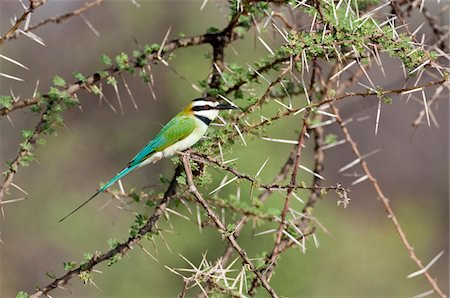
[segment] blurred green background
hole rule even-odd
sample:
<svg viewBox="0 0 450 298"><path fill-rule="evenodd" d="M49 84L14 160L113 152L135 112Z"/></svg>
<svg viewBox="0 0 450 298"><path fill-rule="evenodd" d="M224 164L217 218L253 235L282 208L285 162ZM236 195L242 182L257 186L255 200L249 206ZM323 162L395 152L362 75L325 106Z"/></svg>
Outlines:
<svg viewBox="0 0 450 298"><path fill-rule="evenodd" d="M116 208L116 201L99 211L109 198L105 194L64 223L57 224L59 218L92 194L100 182L111 178L159 129L164 123L199 93L190 84L206 78L210 70L209 45L178 50L170 64L185 80L160 63L154 66L157 101L152 99L147 87L137 78L125 77L139 105L139 110L135 111L123 87L121 91L125 114L117 114L85 91L78 94L82 106L64 113L67 129L60 129L57 137L49 137L46 144L37 150L38 161L18 172L15 182L29 193L28 200L5 206L5 219L1 221L1 266L0 297L13 297L20 289L31 293L36 285L46 285L51 281L44 273L63 274L63 261L81 261L83 253L107 250L107 239L125 240L134 216ZM431 289L422 276L409 280L405 277L416 270L369 183L365 182L352 188L350 206L345 209L336 206L336 199L332 194L318 203L315 215L328 230L332 237L320 230L317 234L320 245L317 249L309 239L305 255L297 247L283 255L272 282L278 293L284 296L301 297L410 297ZM379 135L373 136L376 106L354 100L342 106L343 114L351 117L372 116L369 120L350 124L349 128L365 153L380 147L382 151L368 160L369 164L391 202L417 253L425 264L442 250L446 253L430 270L444 290L448 292L448 255L449 232L448 211L449 155L448 102L443 100L435 114L440 124L440 129L421 127L414 133L411 126L420 108L419 104L396 101L391 105L383 105ZM202 1L140 1L139 9L129 1L108 1L83 14L101 35L96 37L81 17L75 17L63 24L46 26L35 32L46 42L46 48L23 36L16 40L5 42L0 48L2 54L18 60L31 69L26 71L2 60L0 71L25 78L23 83L0 78L0 95L8 94L10 89L23 98L31 97L37 79L41 91L47 90L54 75L59 75L71 83L75 70L88 75L102 68L99 58L102 53L113 57L122 51L128 53L138 47L134 40L140 43L160 43L170 27L172 39L180 33L191 35L204 33L209 26L222 27L226 24L227 3L210 0L201 12ZM195 222L172 216L173 233L163 233L172 252L168 252L163 241L157 241L159 263L153 260L137 247L111 268L104 265L98 267L103 273L93 275L96 287L83 284L76 278L71 281L70 292L56 290L50 294L54 297L175 297L183 287L181 279L163 267L188 268L180 253L196 265L206 250L211 262L223 253L225 244L214 229L206 228L200 233ZM269 162L261 175L264 182L269 182L285 160L292 146L247 138L248 148L237 144L228 157L240 157L236 165L242 172L255 173L269 155ZM27 110L12 113L13 126L7 119L1 118L1 162L16 156L21 129L33 127L38 119ZM160 175L172 177L172 162L166 160L142 169L122 180L126 188L152 185L161 190ZM341 182L346 188L355 178L338 175L336 170L354 159L348 146L343 145L326 152L325 185ZM235 43L237 54L228 49L225 60L251 64L259 57L264 57L267 53L250 30L245 39ZM32 23L81 7L82 1L50 1L33 14ZM238 240L251 256L273 247L273 235L253 237L250 225ZM295 139L300 119L291 118L277 124L267 131L269 137ZM7 32L10 16L22 14L18 1L8 0L0 3L0 32ZM399 78L401 73L394 61L388 78L383 78L377 69L372 74L379 85L385 86ZM116 97L112 88L106 87L105 96L118 108ZM216 171L210 189L215 188L224 176ZM236 186L231 185L220 191L223 195L236 192ZM312 154L304 155L302 162L307 166L312 165ZM270 204L281 205L282 197L274 195ZM143 245L155 256L151 243L144 241ZM10 199L24 196L12 189ZM331 126L326 131L339 134L338 128ZM300 171L305 180L310 180L310 175ZM266 296L261 289L257 296ZM261 232L268 226L255 229ZM171 229L164 222L161 227Z"/></svg>

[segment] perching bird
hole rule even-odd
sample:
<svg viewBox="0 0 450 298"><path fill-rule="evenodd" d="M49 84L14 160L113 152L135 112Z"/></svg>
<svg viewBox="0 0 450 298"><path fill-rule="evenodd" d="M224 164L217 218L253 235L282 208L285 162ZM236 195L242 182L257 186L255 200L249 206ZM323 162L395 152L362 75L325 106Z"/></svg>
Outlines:
<svg viewBox="0 0 450 298"><path fill-rule="evenodd" d="M179 113L167 123L153 139L129 162L127 166L86 201L59 221L60 222L67 218L78 210L99 194L106 190L117 181L135 169L151 163L155 163L164 157L168 157L172 156L177 152L185 150L189 148L199 141L206 132L210 123L218 116L220 110L238 109L237 107L229 104L220 104L216 98L212 97L194 99L183 111Z"/></svg>

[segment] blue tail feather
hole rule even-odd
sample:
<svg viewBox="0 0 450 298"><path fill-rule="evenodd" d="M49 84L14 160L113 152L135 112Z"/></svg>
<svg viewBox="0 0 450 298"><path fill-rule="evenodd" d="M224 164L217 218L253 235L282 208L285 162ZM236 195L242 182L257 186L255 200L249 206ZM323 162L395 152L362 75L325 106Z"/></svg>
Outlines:
<svg viewBox="0 0 450 298"><path fill-rule="evenodd" d="M135 165L128 167L123 170L119 173L113 178L109 181L92 196L75 209L58 221L61 222L71 215L77 211L89 202L98 195L103 192L107 189L118 180L120 179L136 168L139 165Z"/></svg>

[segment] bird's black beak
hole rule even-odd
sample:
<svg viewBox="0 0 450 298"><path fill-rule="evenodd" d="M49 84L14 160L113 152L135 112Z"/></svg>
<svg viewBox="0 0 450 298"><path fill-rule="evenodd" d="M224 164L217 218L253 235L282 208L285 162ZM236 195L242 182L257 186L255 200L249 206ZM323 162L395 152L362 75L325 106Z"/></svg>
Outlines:
<svg viewBox="0 0 450 298"><path fill-rule="evenodd" d="M236 106L235 106L228 104L220 104L216 106L215 109L222 110L227 110L236 109L240 109Z"/></svg>

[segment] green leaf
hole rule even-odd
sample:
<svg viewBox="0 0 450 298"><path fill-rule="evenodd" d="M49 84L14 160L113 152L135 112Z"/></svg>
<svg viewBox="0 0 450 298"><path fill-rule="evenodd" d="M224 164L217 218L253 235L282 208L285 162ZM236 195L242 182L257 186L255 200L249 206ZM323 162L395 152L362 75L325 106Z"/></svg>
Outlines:
<svg viewBox="0 0 450 298"><path fill-rule="evenodd" d="M31 110L32 113L40 113L42 109L41 108L40 106L31 106L30 110Z"/></svg>
<svg viewBox="0 0 450 298"><path fill-rule="evenodd" d="M76 262L64 262L63 264L64 270L68 271L72 270L76 268Z"/></svg>
<svg viewBox="0 0 450 298"><path fill-rule="evenodd" d="M116 263L120 260L121 260L121 255L119 254L115 254L110 260L108 263L108 266L111 266Z"/></svg>
<svg viewBox="0 0 450 298"><path fill-rule="evenodd" d="M80 271L79 277L83 282L85 284L91 281L92 281L93 277L93 276L92 272L86 271L82 271L81 273Z"/></svg>
<svg viewBox="0 0 450 298"><path fill-rule="evenodd" d="M0 96L0 106L1 106L7 109L11 109L13 104L13 100L12 96Z"/></svg>
<svg viewBox="0 0 450 298"><path fill-rule="evenodd" d="M65 80L61 77L56 75L57 76L54 76L53 80L53 84L58 87L64 87L66 84Z"/></svg>
<svg viewBox="0 0 450 298"><path fill-rule="evenodd" d="M34 158L33 154L29 152L31 149L31 147L27 148L23 148L23 150L27 151L27 155L23 156L19 161L19 162L22 167L26 167L29 166L30 162L31 162L35 159Z"/></svg>
<svg viewBox="0 0 450 298"><path fill-rule="evenodd" d="M144 47L144 54L147 55L157 52L160 48L160 45L158 44L151 44L153 45L146 44Z"/></svg>
<svg viewBox="0 0 450 298"><path fill-rule="evenodd" d="M90 90L91 90L93 94L98 95L102 94L101 93L101 89L96 85L92 85L91 87L90 85Z"/></svg>
<svg viewBox="0 0 450 298"><path fill-rule="evenodd" d="M22 291L21 291L17 293L16 298L28 298L29 296L26 292Z"/></svg>
<svg viewBox="0 0 450 298"><path fill-rule="evenodd" d="M126 54L122 52L123 53L121 53L115 57L115 61L119 70L123 70L128 68L128 58L127 54Z"/></svg>
<svg viewBox="0 0 450 298"><path fill-rule="evenodd" d="M90 261L92 259L93 255L90 253L84 253L83 255L83 259L87 261Z"/></svg>
<svg viewBox="0 0 450 298"><path fill-rule="evenodd" d="M207 29L207 33L210 34L219 33L220 31L221 30L216 27L210 27Z"/></svg>
<svg viewBox="0 0 450 298"><path fill-rule="evenodd" d="M84 75L79 72L74 72L74 77L83 83L84 83L88 80L87 79Z"/></svg>
<svg viewBox="0 0 450 298"><path fill-rule="evenodd" d="M107 71L102 70L97 72L100 76L101 78L105 78L109 76L109 75L108 71Z"/></svg>
<svg viewBox="0 0 450 298"><path fill-rule="evenodd" d="M34 132L33 130L25 129L23 130L22 131L22 136L24 139L28 139L32 137Z"/></svg>
<svg viewBox="0 0 450 298"><path fill-rule="evenodd" d="M112 238L109 238L111 239L107 239L109 240L107 241L110 248L111 249L112 249L116 248L119 244L119 243L116 239Z"/></svg>
<svg viewBox="0 0 450 298"><path fill-rule="evenodd" d="M178 179L176 179L178 184L181 185L185 185L187 184L186 177L182 175L181 175L176 178Z"/></svg>
<svg viewBox="0 0 450 298"><path fill-rule="evenodd" d="M134 58L138 58L142 56L143 54L141 51L137 50L133 50L132 53Z"/></svg>
<svg viewBox="0 0 450 298"><path fill-rule="evenodd" d="M112 85L113 85L113 86L117 84L117 80L112 76L109 76L107 79L107 84Z"/></svg>
<svg viewBox="0 0 450 298"><path fill-rule="evenodd" d="M324 140L325 144L331 144L336 142L337 140L337 135L333 134L328 134L326 135Z"/></svg>
<svg viewBox="0 0 450 298"><path fill-rule="evenodd" d="M392 98L387 96L383 96L382 98L384 103L388 104L392 104Z"/></svg>
<svg viewBox="0 0 450 298"><path fill-rule="evenodd" d="M234 232L236 228L236 224L235 223L231 223L227 225L227 231L228 233L232 233Z"/></svg>
<svg viewBox="0 0 450 298"><path fill-rule="evenodd" d="M22 150L27 151L31 151L32 147L32 145L27 141L20 143L19 145Z"/></svg>
<svg viewBox="0 0 450 298"><path fill-rule="evenodd" d="M112 61L110 57L105 54L102 54L100 58L100 60L103 64L108 65L112 65Z"/></svg>

